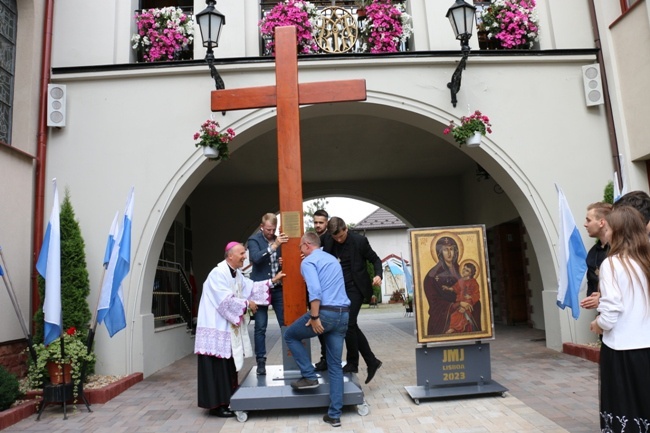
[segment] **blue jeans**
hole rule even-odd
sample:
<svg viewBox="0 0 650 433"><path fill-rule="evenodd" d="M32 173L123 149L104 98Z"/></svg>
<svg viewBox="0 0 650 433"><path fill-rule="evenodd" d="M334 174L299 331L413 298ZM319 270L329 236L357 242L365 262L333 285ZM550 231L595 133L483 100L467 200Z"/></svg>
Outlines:
<svg viewBox="0 0 650 433"><path fill-rule="evenodd" d="M331 418L340 418L343 405L343 375L341 361L343 348L349 317L349 312L337 312L320 310L319 315L324 331L323 335L325 341L326 355L330 385L330 402L328 414ZM306 313L286 329L284 336L285 341L301 371L302 377L313 380L318 378L306 349L300 341L318 336L310 326L304 326L310 318L310 314Z"/></svg>
<svg viewBox="0 0 650 433"><path fill-rule="evenodd" d="M258 309L254 316L255 323L254 330L255 355L257 361L266 359L266 352L265 339L268 322L268 306L258 306ZM283 297L282 286L271 288L271 304L274 310L280 327L284 327L283 312Z"/></svg>

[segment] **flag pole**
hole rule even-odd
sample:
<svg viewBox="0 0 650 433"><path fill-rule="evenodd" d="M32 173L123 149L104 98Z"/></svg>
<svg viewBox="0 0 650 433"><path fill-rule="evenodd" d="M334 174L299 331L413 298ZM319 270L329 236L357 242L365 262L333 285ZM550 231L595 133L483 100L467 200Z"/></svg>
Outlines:
<svg viewBox="0 0 650 433"><path fill-rule="evenodd" d="M1 245L0 247L0 258L4 272L0 272L1 275L19 321L27 342L29 351L35 365L37 361L37 356L33 346L33 342L31 334L29 332L13 288L5 261Z"/></svg>
<svg viewBox="0 0 650 433"><path fill-rule="evenodd" d="M97 300L96 305L92 313L92 316L90 329L92 330L93 334L96 332L97 322L97 312L101 298L101 294L103 285L104 278L105 278L107 264L106 266L102 266L103 270L101 275Z"/></svg>

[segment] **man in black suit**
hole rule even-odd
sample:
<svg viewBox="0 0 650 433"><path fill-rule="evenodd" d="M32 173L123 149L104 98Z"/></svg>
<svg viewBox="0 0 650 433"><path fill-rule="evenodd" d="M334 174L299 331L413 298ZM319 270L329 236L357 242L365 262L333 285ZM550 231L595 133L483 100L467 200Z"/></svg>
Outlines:
<svg viewBox="0 0 650 433"><path fill-rule="evenodd" d="M344 220L338 217L332 217L328 223L327 236L323 236L323 250L335 256L342 266L347 295L351 302L347 334L346 333L347 362L343 369L344 373L358 373L359 352L368 366L368 374L365 384L369 383L383 363L373 353L365 336L358 326L357 319L363 300L372 296L372 285L381 285L382 275L382 267L380 259L371 247L366 237L353 232L349 232ZM366 261L372 263L375 272L375 276L371 282L367 269Z"/></svg>

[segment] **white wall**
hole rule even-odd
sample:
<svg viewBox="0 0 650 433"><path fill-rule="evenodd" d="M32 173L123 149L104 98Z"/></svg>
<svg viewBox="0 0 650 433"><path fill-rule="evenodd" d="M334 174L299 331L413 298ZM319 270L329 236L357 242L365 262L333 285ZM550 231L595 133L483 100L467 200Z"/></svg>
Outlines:
<svg viewBox="0 0 650 433"><path fill-rule="evenodd" d="M92 292L89 301L92 306L96 300L105 238L115 211L123 209L130 186L136 187L132 270L125 282L127 329L110 341L100 329L96 346L101 359L98 371L113 373L144 371L148 373L177 359L178 352L157 352L152 345L167 341L167 336L154 336L150 318L152 280L161 245L175 215L190 196L197 213L196 224L212 224L215 228L195 243L203 256L197 279L200 283L211 265L221 260L218 241L227 234L245 239L257 223L259 206L274 211L274 185L253 185L256 201L249 200L253 191L245 185L225 185L216 196L210 191L194 190L215 163L204 161L190 137L210 113L209 91L214 85L203 64L191 67L89 72L64 72L53 75L53 81L68 85L68 127L50 131L46 178L58 177L60 188L70 187L86 243ZM367 116L394 116L405 124L429 132L432 140L452 142L440 132L449 121L479 107L493 119L494 131L479 149L460 149L489 171L513 205L494 210L489 192L444 210L436 206L464 192L463 179L447 188L435 184L435 175L396 198L393 190L358 184L359 189L339 187L377 203L389 203L389 207L418 227L443 225L465 218L467 208L480 202L479 217L495 221L516 210L526 225L539 267L538 293L542 294L544 324L558 324L558 332L548 330L547 345L556 348L571 335L560 331L559 311L555 308L557 220L556 181L563 188L575 215L580 215L588 197L599 196L612 171L603 107L585 108L580 65L594 62L594 55L567 56L472 57L464 73L458 106L452 109L446 84L458 58L427 57L384 60L380 58L312 61L301 64L300 81L331 79L333 71L345 71L345 78L366 78L368 91ZM72 0L55 2L53 67L129 63L133 58L130 42L134 1L109 5L99 0ZM587 0L571 1L550 0L540 3L541 49L593 47L586 11ZM257 9L248 2L222 2L217 6L227 17L222 42L215 55L220 58L257 56ZM415 43L417 49L459 50L444 15L450 4L420 0L410 2L411 12L417 12ZM234 151L255 141L263 122L274 117L274 110L250 110L230 113L220 119L222 127L235 127L240 137L233 146ZM271 63L227 65L218 68L230 88L266 85L274 81ZM37 80L27 80L26 112L35 113ZM26 240L14 241L23 259L20 282L24 284L29 270ZM33 47L30 60L39 60L39 44L27 36L22 42ZM32 13L35 34L40 34L40 14ZM34 129L25 127L25 141L33 140ZM48 184L45 209L51 209L51 188ZM25 116L18 124L34 125L34 117ZM204 56L197 43L196 58ZM0 222L12 219L0 213ZM205 6L196 0L195 11ZM21 179L29 179L24 166ZM28 220L25 207L19 211Z"/></svg>
<svg viewBox="0 0 650 433"><path fill-rule="evenodd" d="M133 15L139 4L138 0L128 0L110 3L100 0L68 0L55 2L55 28L53 54L53 67L130 63L135 60L130 40L135 30ZM575 48L587 48L593 45L588 15L587 0L574 0L570 2L559 0L539 0L537 9L540 23L540 49ZM259 20L259 3L252 1L218 2L217 9L226 16L226 23L223 29L219 46L215 51L216 60L236 57L259 56L259 34L257 25ZM446 14L451 2L419 0L409 0L409 10L413 17L414 31L413 40L414 48L419 51L442 50L460 50L460 44L455 38ZM202 59L205 55L198 26L195 26L195 36L199 42L195 44L195 59ZM197 13L205 8L205 1L195 0L193 10ZM470 39L471 48L478 49L477 37ZM581 21L575 17L585 17Z"/></svg>
<svg viewBox="0 0 650 433"><path fill-rule="evenodd" d="M29 329L32 317L31 303L32 249L32 229L34 198L34 184L35 166L33 157L36 153L38 112L33 107L38 106L40 73L43 13L42 2L17 1L18 13L17 38L13 95L13 115L11 127L12 133L10 147L0 146L0 184L2 188L2 205L0 205L0 246L4 262L0 262L6 272L7 282L11 281L25 324ZM4 283L0 281L0 315L3 319L0 328L0 343L25 338L24 334Z"/></svg>

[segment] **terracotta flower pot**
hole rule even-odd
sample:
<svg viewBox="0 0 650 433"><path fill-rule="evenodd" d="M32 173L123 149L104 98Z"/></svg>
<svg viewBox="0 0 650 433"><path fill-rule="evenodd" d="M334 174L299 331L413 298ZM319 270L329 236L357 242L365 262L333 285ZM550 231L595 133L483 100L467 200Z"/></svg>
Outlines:
<svg viewBox="0 0 650 433"><path fill-rule="evenodd" d="M71 372L71 364L60 364L53 362L48 362L46 365L50 378L50 382L54 385L65 383L72 383Z"/></svg>

